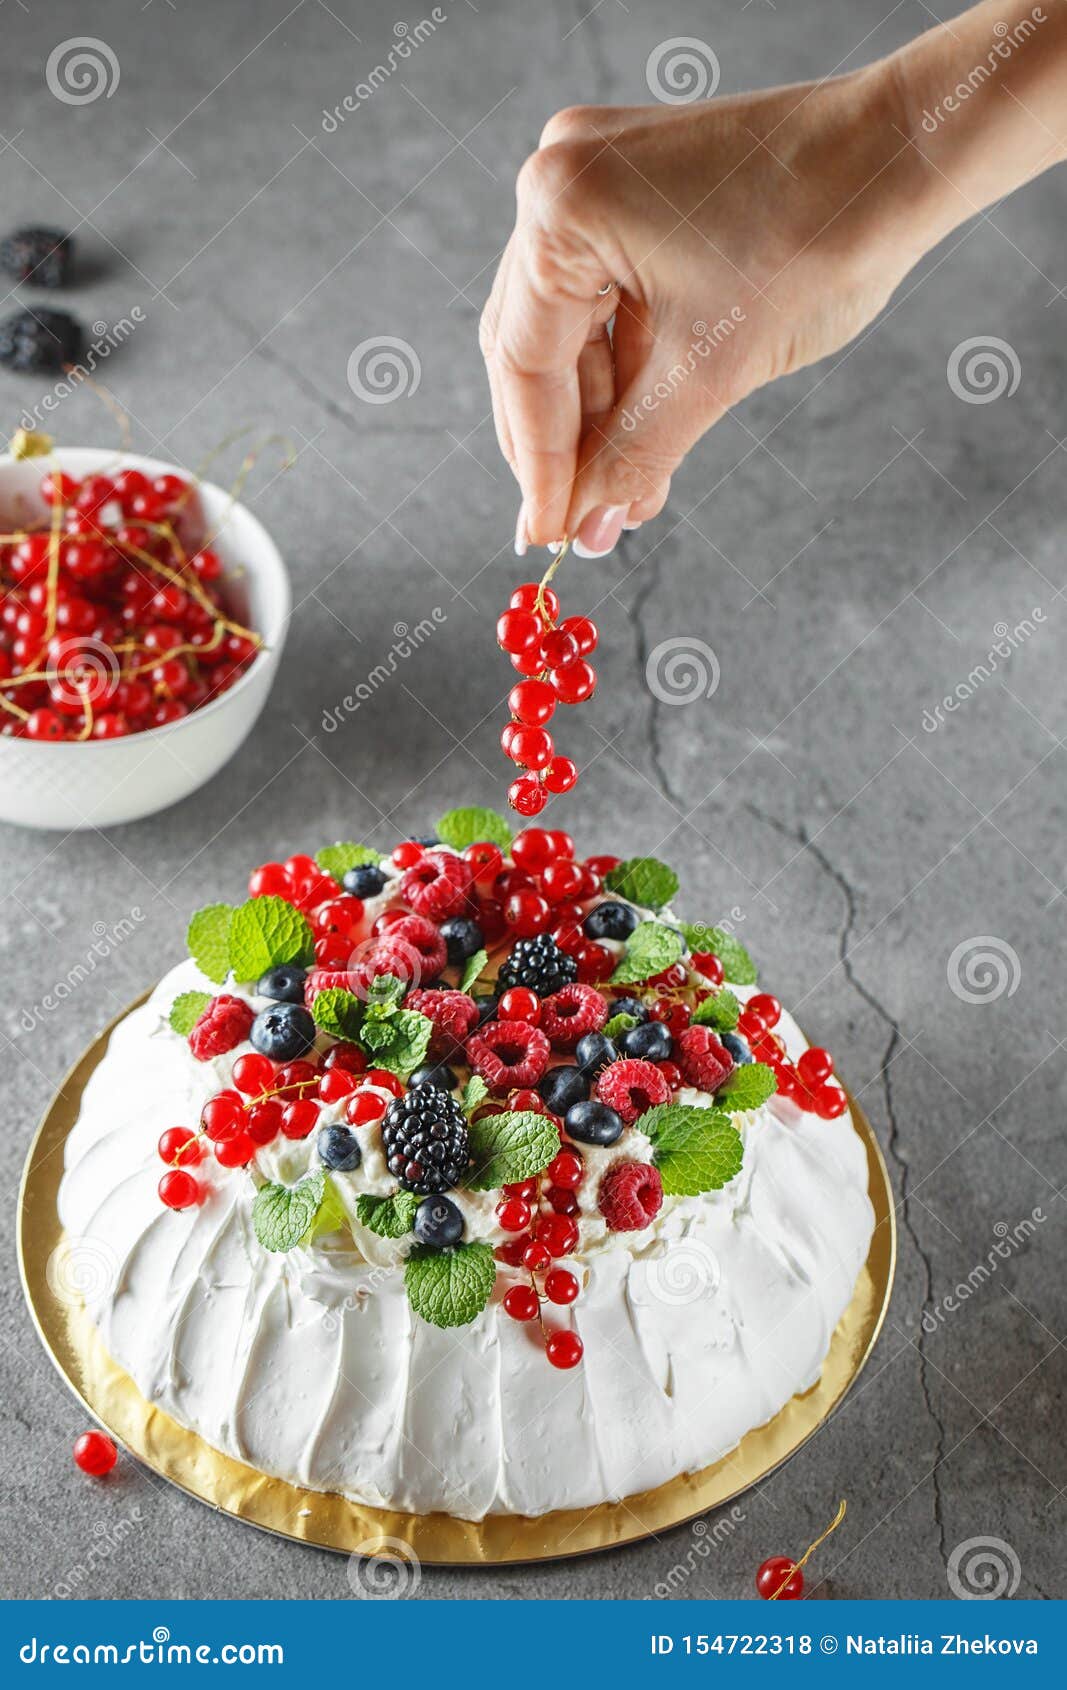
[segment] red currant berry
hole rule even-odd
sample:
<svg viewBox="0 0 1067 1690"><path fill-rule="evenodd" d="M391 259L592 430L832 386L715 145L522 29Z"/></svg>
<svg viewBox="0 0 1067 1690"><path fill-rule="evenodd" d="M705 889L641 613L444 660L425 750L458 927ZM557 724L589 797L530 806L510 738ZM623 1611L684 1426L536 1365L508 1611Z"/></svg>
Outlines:
<svg viewBox="0 0 1067 1690"><path fill-rule="evenodd" d="M532 775L526 774L513 781L508 789L508 802L522 816L532 816L540 813L547 801L547 794L542 784Z"/></svg>
<svg viewBox="0 0 1067 1690"><path fill-rule="evenodd" d="M246 1096L258 1096L271 1088L274 1076L274 1065L270 1059L264 1055L252 1053L243 1055L234 1063L232 1075L234 1086Z"/></svg>
<svg viewBox="0 0 1067 1690"><path fill-rule="evenodd" d="M26 738L37 741L60 741L66 737L66 729L63 719L54 710L40 708L31 712L25 723L24 730Z"/></svg>
<svg viewBox="0 0 1067 1690"><path fill-rule="evenodd" d="M407 869L414 866L421 861L424 854L424 847L415 841L404 841L397 845L392 853L392 861L394 866L399 869Z"/></svg>
<svg viewBox="0 0 1067 1690"><path fill-rule="evenodd" d="M521 830L515 837L511 850L513 862L521 869L530 874L538 874L556 854L553 847L551 835L543 828L533 827Z"/></svg>
<svg viewBox="0 0 1067 1690"><path fill-rule="evenodd" d="M555 794L567 792L576 785L578 777L578 767L571 758L555 755L546 766L543 775L543 782L548 791Z"/></svg>
<svg viewBox="0 0 1067 1690"><path fill-rule="evenodd" d="M512 714L520 723L534 727L543 727L551 718L555 710L557 701L554 691L548 683L538 679L526 679L517 684L510 692L508 702Z"/></svg>
<svg viewBox="0 0 1067 1690"><path fill-rule="evenodd" d="M553 1214L539 1219L535 1231L535 1238L545 1245L552 1257L557 1258L568 1255L576 1248L579 1237L578 1225L571 1217Z"/></svg>
<svg viewBox="0 0 1067 1690"><path fill-rule="evenodd" d="M359 1077L340 1068L327 1069L318 1083L318 1096L325 1103L334 1103L352 1095L359 1084Z"/></svg>
<svg viewBox="0 0 1067 1690"><path fill-rule="evenodd" d="M562 667L578 659L580 655L579 642L572 633L560 628L548 631L542 638L540 650L544 667L552 669Z"/></svg>
<svg viewBox="0 0 1067 1690"><path fill-rule="evenodd" d="M399 1098L404 1097L405 1087L396 1074L381 1068L370 1068L364 1078L364 1083L388 1091L392 1097Z"/></svg>
<svg viewBox="0 0 1067 1690"><path fill-rule="evenodd" d="M512 592L509 602L510 608L539 611L542 605L549 620L554 623L559 615L559 597L550 585L540 589L539 583L523 583Z"/></svg>
<svg viewBox="0 0 1067 1690"><path fill-rule="evenodd" d="M502 1229L508 1232L524 1232L529 1226L531 1218L530 1204L519 1198L506 1198L496 1207L496 1217Z"/></svg>
<svg viewBox="0 0 1067 1690"><path fill-rule="evenodd" d="M615 869L621 866L622 859L616 856L609 855L589 856L585 865L603 881Z"/></svg>
<svg viewBox="0 0 1067 1690"><path fill-rule="evenodd" d="M496 630L497 640L501 648L510 655L524 655L540 646L543 629L540 619L533 611L518 609L509 609L498 618Z"/></svg>
<svg viewBox="0 0 1067 1690"><path fill-rule="evenodd" d="M555 1213L567 1216L576 1215L579 1211L578 1201L573 1191L562 1187L550 1186L545 1194L548 1204Z"/></svg>
<svg viewBox="0 0 1067 1690"><path fill-rule="evenodd" d="M227 1139L216 1144L214 1150L216 1160L223 1166L229 1168L246 1166L255 1153L255 1144L248 1132L242 1131Z"/></svg>
<svg viewBox="0 0 1067 1690"><path fill-rule="evenodd" d="M843 1114L847 1107L847 1098L845 1092L837 1085L823 1084L812 1089L811 1095L813 1110L821 1119L834 1119Z"/></svg>
<svg viewBox="0 0 1067 1690"><path fill-rule="evenodd" d="M198 1138L188 1128L176 1127L167 1130L162 1134L158 1142L158 1154L165 1163L176 1165L193 1166L202 1160L203 1150Z"/></svg>
<svg viewBox="0 0 1067 1690"><path fill-rule="evenodd" d="M535 1319L539 1308L539 1300L532 1286L518 1285L510 1288L504 1296L503 1305L506 1312L513 1319L523 1322Z"/></svg>
<svg viewBox="0 0 1067 1690"><path fill-rule="evenodd" d="M388 1105L387 1100L377 1092L368 1090L360 1090L352 1097L346 1108L346 1119L350 1125L357 1126L369 1125L382 1119Z"/></svg>
<svg viewBox="0 0 1067 1690"><path fill-rule="evenodd" d="M523 1258L527 1243L526 1239L510 1239L496 1246L494 1250L494 1257L506 1265L513 1267L519 1267L523 1265Z"/></svg>
<svg viewBox="0 0 1067 1690"><path fill-rule="evenodd" d="M584 1347L576 1333L568 1330L553 1332L546 1342L546 1354L550 1363L557 1368L566 1370L575 1367L581 1359Z"/></svg>
<svg viewBox="0 0 1067 1690"><path fill-rule="evenodd" d="M329 1049L324 1059L325 1070L341 1069L350 1074L361 1075L365 1073L367 1068L367 1059L364 1053L357 1045L346 1042L340 1042Z"/></svg>
<svg viewBox="0 0 1067 1690"><path fill-rule="evenodd" d="M579 656L588 657L596 648L599 636L597 626L586 616L572 616L565 619L560 625L560 631L568 634L576 640Z"/></svg>
<svg viewBox="0 0 1067 1690"><path fill-rule="evenodd" d="M523 889L510 893L504 905L504 914L508 927L520 937L531 937L546 930L552 918L551 907L546 899L531 889Z"/></svg>
<svg viewBox="0 0 1067 1690"><path fill-rule="evenodd" d="M526 988L516 987L505 991L498 1002L496 1018L503 1021L519 1021L534 1025L539 1023L541 1015L541 1000L536 993Z"/></svg>
<svg viewBox="0 0 1067 1690"><path fill-rule="evenodd" d="M552 1259L546 1247L538 1241L532 1241L525 1246L522 1258L522 1264L533 1272L543 1271L550 1263Z"/></svg>
<svg viewBox="0 0 1067 1690"><path fill-rule="evenodd" d="M567 1270L558 1268L552 1270L545 1278L545 1291L549 1301L557 1305L568 1305L574 1302L579 1292L579 1283L575 1275Z"/></svg>
<svg viewBox="0 0 1067 1690"><path fill-rule="evenodd" d="M274 1077L274 1088L285 1094L286 1099L308 1097L315 1091L318 1078L318 1069L309 1062L299 1060L283 1065Z"/></svg>
<svg viewBox="0 0 1067 1690"><path fill-rule="evenodd" d="M737 1025L737 1031L742 1037L751 1042L762 1038L767 1030L761 1018L746 1009L739 1017Z"/></svg>
<svg viewBox="0 0 1067 1690"><path fill-rule="evenodd" d="M724 973L722 965L718 958L713 953L694 953L691 958L692 967L713 985L718 986L722 984L724 979Z"/></svg>
<svg viewBox="0 0 1067 1690"><path fill-rule="evenodd" d="M466 848L463 855L473 871L475 882L481 886L490 885L501 871L503 864L502 854L497 846L490 842L477 842Z"/></svg>
<svg viewBox="0 0 1067 1690"><path fill-rule="evenodd" d="M553 860L560 859L573 859L575 855L575 844L571 835L563 830L546 830L550 848L550 855Z"/></svg>
<svg viewBox="0 0 1067 1690"><path fill-rule="evenodd" d="M287 898L291 893L291 882L289 874L281 864L272 862L261 865L253 870L249 880L249 894L252 898L263 896L276 896Z"/></svg>
<svg viewBox="0 0 1067 1690"><path fill-rule="evenodd" d="M81 1434L73 1446L73 1458L77 1466L84 1472L92 1476L103 1476L115 1466L117 1459L117 1448L112 1439L101 1431L93 1430Z"/></svg>
<svg viewBox="0 0 1067 1690"><path fill-rule="evenodd" d="M673 1091L681 1088L684 1082L683 1076L680 1069L672 1062L659 1062L657 1066L662 1076L670 1086Z"/></svg>
<svg viewBox="0 0 1067 1690"><path fill-rule="evenodd" d="M821 1047L810 1047L801 1054L797 1061L797 1071L805 1085L812 1086L818 1085L829 1079L833 1072L833 1061L829 1051Z"/></svg>
<svg viewBox="0 0 1067 1690"><path fill-rule="evenodd" d="M535 1177L523 1181L505 1184L502 1188L506 1197L517 1197L523 1199L532 1199L537 1193L537 1181Z"/></svg>
<svg viewBox="0 0 1067 1690"><path fill-rule="evenodd" d="M510 737L506 752L510 759L521 767L537 772L546 767L553 757L554 749L552 737L544 728L516 725Z"/></svg>
<svg viewBox="0 0 1067 1690"><path fill-rule="evenodd" d="M561 703L573 705L584 702L590 698L595 690L597 678L595 671L589 663L580 657L561 666L552 668L548 679Z"/></svg>
<svg viewBox="0 0 1067 1690"><path fill-rule="evenodd" d="M306 1138L318 1123L319 1113L317 1105L309 1099L296 1099L285 1104L283 1108L280 1125L282 1134L288 1139L299 1140Z"/></svg>
<svg viewBox="0 0 1067 1690"><path fill-rule="evenodd" d="M769 1600L777 1596L777 1600L795 1600L802 1596L804 1585L803 1571L795 1567L795 1563L787 1557L776 1556L768 1559L761 1564L756 1576L756 1589L762 1599Z"/></svg>
<svg viewBox="0 0 1067 1690"><path fill-rule="evenodd" d="M584 1173L584 1164L580 1155L569 1150L560 1152L549 1165L547 1173L549 1180L556 1186L574 1191L581 1183Z"/></svg>
<svg viewBox="0 0 1067 1690"><path fill-rule="evenodd" d="M284 1106L275 1099L265 1099L251 1107L247 1114L246 1130L253 1143L258 1146L263 1146L273 1142L281 1129L284 1110Z"/></svg>
<svg viewBox="0 0 1067 1690"><path fill-rule="evenodd" d="M206 1102L201 1113L201 1125L207 1137L215 1142L231 1137L244 1125L244 1103L238 1092L234 1090L224 1090Z"/></svg>
<svg viewBox="0 0 1067 1690"><path fill-rule="evenodd" d="M594 942L583 945L578 955L578 982L585 984L597 984L608 979L615 970L617 959L607 948Z"/></svg>
<svg viewBox="0 0 1067 1690"><path fill-rule="evenodd" d="M200 1187L196 1179L184 1169L176 1168L163 1175L158 1184L158 1195L166 1207L178 1210L191 1207L199 1201Z"/></svg>
<svg viewBox="0 0 1067 1690"><path fill-rule="evenodd" d="M583 884L583 871L575 862L563 859L554 861L548 864L541 875L541 889L553 905L576 898L580 892Z"/></svg>
<svg viewBox="0 0 1067 1690"><path fill-rule="evenodd" d="M781 1006L777 998L768 993L759 993L750 998L745 1006L747 1011L759 1017L768 1029L774 1028L780 1019L781 1011Z"/></svg>

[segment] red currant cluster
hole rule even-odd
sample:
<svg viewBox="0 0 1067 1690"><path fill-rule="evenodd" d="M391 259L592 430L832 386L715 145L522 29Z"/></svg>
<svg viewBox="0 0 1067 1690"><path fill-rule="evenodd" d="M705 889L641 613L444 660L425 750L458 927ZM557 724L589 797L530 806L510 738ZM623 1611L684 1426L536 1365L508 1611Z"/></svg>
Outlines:
<svg viewBox="0 0 1067 1690"><path fill-rule="evenodd" d="M363 1051L351 1044L339 1042L320 1060L296 1060L280 1065L257 1053L246 1053L233 1064L233 1087L223 1089L205 1102L197 1132L180 1126L166 1130L158 1142L158 1153L168 1169L159 1182L159 1198L168 1208L185 1209L201 1202L205 1188L189 1170L203 1162L209 1145L218 1164L226 1168L246 1167L258 1150L279 1136L295 1141L306 1138L318 1127L321 1107L347 1099L345 1114L350 1125L365 1126L381 1120L392 1098L404 1095L403 1085L391 1071L369 1067Z"/></svg>
<svg viewBox="0 0 1067 1690"><path fill-rule="evenodd" d="M541 1305L569 1306L579 1297L579 1280L570 1270L552 1264L575 1251L579 1240L577 1192L585 1173L582 1157L570 1146L562 1149L541 1176L505 1186L495 1214L502 1231L515 1235L496 1248L497 1259L511 1268L526 1268L530 1282L511 1286L502 1300L506 1313L519 1323L539 1319L548 1361L561 1370L576 1366L583 1354L582 1340L570 1329L547 1330ZM549 1113L537 1092L525 1091L512 1093L507 1109Z"/></svg>
<svg viewBox="0 0 1067 1690"><path fill-rule="evenodd" d="M497 621L497 640L523 678L509 693L510 719L500 735L504 753L525 772L508 789L508 801L521 816L534 817L543 809L550 795L570 791L579 776L573 760L556 754L554 740L547 727L559 703L573 705L586 701L596 688L596 672L587 660L598 645L598 629L587 616L572 616L559 623L559 596L545 583L525 583L512 592L509 607Z"/></svg>
<svg viewBox="0 0 1067 1690"><path fill-rule="evenodd" d="M130 468L116 475L92 475L81 482L59 471L45 476L40 489L53 514L50 528L0 535L0 734L40 741L112 739L175 722L226 691L248 667L261 646L258 636L225 614L221 559L209 546L187 546L179 535L193 513L194 487L175 474L152 479Z"/></svg>
<svg viewBox="0 0 1067 1690"><path fill-rule="evenodd" d="M822 1047L810 1047L801 1054L795 1065L787 1059L784 1042L773 1031L781 1016L781 1004L770 993L759 993L749 999L739 1019L737 1031L747 1040L756 1059L765 1062L774 1070L778 1094L823 1119L835 1119L847 1109L847 1096L839 1084L831 1083L834 1065L831 1054ZM694 964L700 968L702 959L694 959Z"/></svg>

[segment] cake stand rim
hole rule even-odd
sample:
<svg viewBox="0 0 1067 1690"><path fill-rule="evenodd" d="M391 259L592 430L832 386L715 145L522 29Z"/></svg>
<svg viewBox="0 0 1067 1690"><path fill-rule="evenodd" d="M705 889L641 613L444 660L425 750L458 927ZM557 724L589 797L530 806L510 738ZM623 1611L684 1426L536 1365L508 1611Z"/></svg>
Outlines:
<svg viewBox="0 0 1067 1690"><path fill-rule="evenodd" d="M559 1510L538 1516L490 1515L478 1522L447 1515L414 1515L353 1503L333 1493L311 1491L265 1475L214 1449L206 1440L152 1408L109 1356L83 1310L82 1325L94 1334L101 1354L147 1415L163 1422L211 1468L236 1469L249 1475L249 1490L281 1491L310 1506L311 1515L327 1503L356 1517L361 1532L369 1521L378 1528L378 1548L365 1536L358 1551L370 1559L430 1534L423 1551L414 1548L420 1567L512 1566L564 1560L626 1546L681 1527L727 1505L778 1470L820 1431L843 1405L873 1352L887 1315L896 1271L898 1235L894 1194L882 1148L862 1108L846 1086L851 1123L863 1143L868 1159L868 1191L876 1217L870 1247L850 1303L838 1324L818 1382L806 1392L794 1396L767 1422L753 1429L721 1460L695 1474L681 1474L650 1491L585 1509ZM18 1190L17 1251L20 1279L31 1320L48 1357L78 1403L136 1459L201 1504L275 1537L349 1556L355 1554L354 1533L314 1535L312 1530L293 1531L227 1504L171 1471L126 1432L116 1428L73 1372L65 1352L74 1347L72 1309L56 1296L48 1282L47 1263L65 1236L58 1220L57 1198L66 1139L76 1120L84 1086L104 1055L115 1027L153 995L149 987L111 1019L84 1048L59 1082L38 1124L26 1156ZM762 1467L743 1468L734 1487L719 1492L711 1479L735 1461L747 1443L763 1443L798 1406L818 1398L842 1332L858 1319L860 1342L844 1377L816 1418ZM487 1553L483 1539L510 1530L520 1539L499 1553ZM654 1515L653 1522L640 1518L640 1507ZM565 1546L580 1530L581 1542Z"/></svg>

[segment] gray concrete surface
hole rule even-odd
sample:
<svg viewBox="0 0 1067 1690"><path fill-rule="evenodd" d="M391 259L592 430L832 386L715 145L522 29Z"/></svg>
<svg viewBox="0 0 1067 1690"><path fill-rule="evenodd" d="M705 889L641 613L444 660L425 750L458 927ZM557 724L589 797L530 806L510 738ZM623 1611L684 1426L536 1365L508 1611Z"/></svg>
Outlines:
<svg viewBox="0 0 1067 1690"><path fill-rule="evenodd" d="M426 1571L419 1596L653 1596L677 1565L679 1598L744 1595L763 1556L803 1548L847 1495L849 1520L818 1560L830 1596L943 1596L956 1546L995 1537L1019 1563L1018 1594L1063 1596L1065 1503L1064 1056L1063 514L1067 303L1061 177L1041 180L937 251L858 345L748 402L692 455L662 521L569 577L574 608L594 606L603 631L600 693L569 727L587 774L566 816L588 848L655 850L677 863L691 909L738 908L766 978L835 1052L881 1134L899 1200L901 1255L894 1305L872 1365L846 1407L788 1466L751 1494L705 1558L687 1527L599 1559L501 1573ZM4 1263L0 1316L6 1506L0 1515L0 1587L6 1595L347 1597L344 1563L212 1516L128 1461L104 1486L75 1474L68 1452L84 1418L42 1354L23 1308L13 1258L16 1179L36 1121L65 1067L100 1026L179 954L188 910L239 890L250 861L344 836L384 841L464 799L501 802L505 770L495 748L508 672L492 647L492 621L521 568L509 550L516 498L494 444L474 331L509 216L514 174L550 111L566 103L645 99L644 61L665 36L696 36L715 46L725 90L816 75L886 50L927 23L929 7L869 0L704 0L443 6L448 17L334 133L321 119L388 54L400 13L351 0L165 1L143 7L39 3L5 10L0 223L52 221L77 228L85 270L71 302L86 322L146 318L105 370L143 448L190 466L245 424L286 433L298 460L284 477L268 447L249 494L288 555L298 603L279 683L252 742L209 788L164 816L107 834L52 837L2 829ZM683 708L657 702L645 682L646 654L681 632L706 639L722 663L716 696ZM89 29L113 49L122 73L112 96L73 106L48 93L44 67L55 45ZM418 392L385 406L360 402L345 377L352 348L382 334L407 340L422 365ZM1016 391L990 404L961 402L945 373L961 341L991 334L1010 344L1022 373ZM320 718L435 606L446 619L392 680L332 735ZM1039 609L1044 619L935 732L923 716L986 660L999 623L1013 628ZM57 1013L36 1007L134 907L145 917ZM971 1002L949 987L957 947L982 937L1002 967ZM55 430L67 444L112 441L109 416L84 393L63 403ZM4 433L43 386L0 373Z"/></svg>

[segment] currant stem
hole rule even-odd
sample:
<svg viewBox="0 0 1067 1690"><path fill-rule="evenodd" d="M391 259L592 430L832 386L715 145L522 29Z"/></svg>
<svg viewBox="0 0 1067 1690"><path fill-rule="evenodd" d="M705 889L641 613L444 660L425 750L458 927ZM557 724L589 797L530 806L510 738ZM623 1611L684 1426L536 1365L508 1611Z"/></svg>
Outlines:
<svg viewBox="0 0 1067 1690"><path fill-rule="evenodd" d="M813 1554L820 1546L844 1520L847 1510L847 1501L842 1499L834 1518L826 1529L808 1548L800 1559L794 1563L782 1582L769 1599L774 1600L778 1599L797 1572L801 1570Z"/></svg>
<svg viewBox="0 0 1067 1690"><path fill-rule="evenodd" d="M543 622L547 625L551 624L551 619L548 615L546 605L545 595L569 550L571 545L570 539L564 539L558 551L542 577L537 590L536 601L537 610Z"/></svg>

